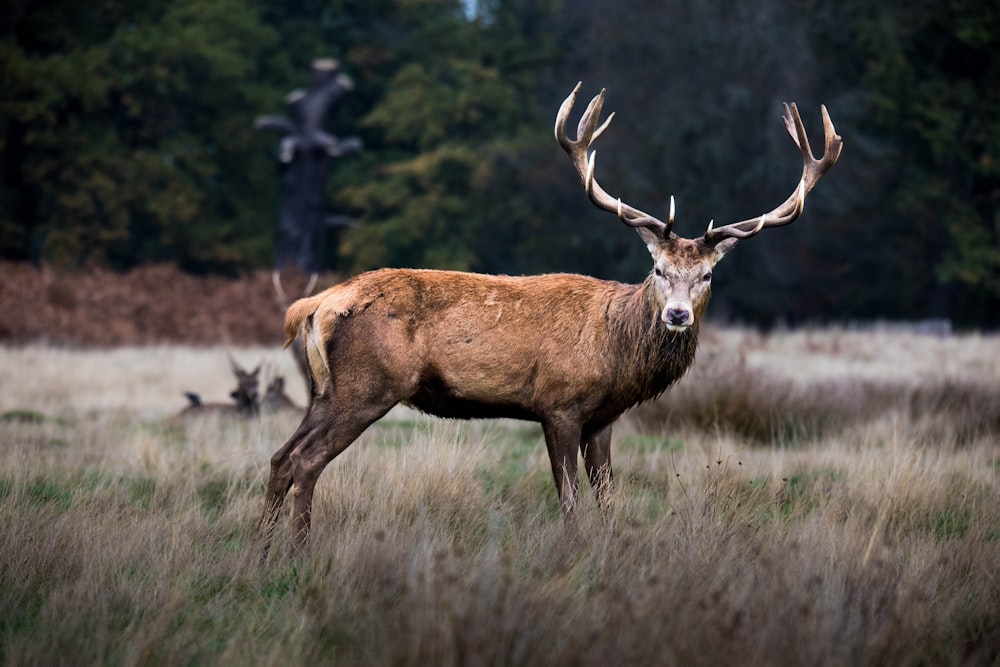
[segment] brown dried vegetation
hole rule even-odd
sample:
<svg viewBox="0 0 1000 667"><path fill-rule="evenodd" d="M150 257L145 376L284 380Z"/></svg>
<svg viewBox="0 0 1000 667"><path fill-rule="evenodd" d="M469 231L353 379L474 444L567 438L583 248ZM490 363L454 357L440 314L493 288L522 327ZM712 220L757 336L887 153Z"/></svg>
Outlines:
<svg viewBox="0 0 1000 667"><path fill-rule="evenodd" d="M282 340L283 311L276 306L269 272L259 271L235 279L187 274L170 265L143 266L122 274L95 267L73 271L57 271L24 263L0 262L0 342L13 343L39 342L103 346L168 343L245 345L250 344L279 344ZM327 277L320 285L330 284L333 278Z"/></svg>
<svg viewBox="0 0 1000 667"><path fill-rule="evenodd" d="M908 422L920 425L923 439L928 443L952 441L959 445L985 438L1000 440L1000 392L982 381L958 378L939 378L917 383L911 381L866 379L851 377L829 378L804 382L778 376L763 369L748 366L744 355L717 355L709 362L696 364L690 375L659 401L639 406L632 414L646 431L669 433L684 429L717 430L757 443L800 444L839 434L873 421L894 410Z"/></svg>

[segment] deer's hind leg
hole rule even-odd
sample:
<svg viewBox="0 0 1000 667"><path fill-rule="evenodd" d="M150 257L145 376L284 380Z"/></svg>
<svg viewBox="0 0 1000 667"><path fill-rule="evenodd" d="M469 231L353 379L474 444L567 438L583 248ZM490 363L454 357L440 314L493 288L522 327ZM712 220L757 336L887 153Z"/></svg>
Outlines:
<svg viewBox="0 0 1000 667"><path fill-rule="evenodd" d="M325 413L322 419L323 428L310 432L289 452L294 540L293 548L296 553L304 551L308 544L310 531L313 494L318 478L327 465L351 444L373 423L382 417L397 403L393 400L380 401L369 399L338 402L337 405L351 406L332 410L328 403L315 406L316 412Z"/></svg>
<svg viewBox="0 0 1000 667"><path fill-rule="evenodd" d="M314 411L310 409L293 435L271 458L269 478L263 511L258 524L258 533L262 548L262 562L266 560L276 522L285 497L292 485L292 474L291 453L302 444L318 436L319 432L322 428L322 422L314 417Z"/></svg>

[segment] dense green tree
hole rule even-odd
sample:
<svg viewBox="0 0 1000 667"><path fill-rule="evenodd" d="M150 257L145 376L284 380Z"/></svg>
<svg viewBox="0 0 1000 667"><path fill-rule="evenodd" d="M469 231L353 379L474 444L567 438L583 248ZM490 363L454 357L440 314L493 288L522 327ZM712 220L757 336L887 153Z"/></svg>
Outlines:
<svg viewBox="0 0 1000 667"><path fill-rule="evenodd" d="M368 156L370 168L362 181L339 180L338 200L363 215L364 225L346 236L342 248L347 261L354 270L379 266L432 266L442 268L515 271L517 266L498 267L494 256L505 253L502 244L483 242L505 232L492 226L491 214L498 209L510 211L521 196L517 191L495 192L498 163L545 140L547 133L537 121L537 105L527 65L516 60L527 53L537 61L537 52L510 40L508 12L479 6L480 15L470 17L462 3L401 3L394 25L392 51L396 65L385 81L382 93L361 122L373 137ZM360 55L369 59L373 48L387 47L377 37ZM546 48L543 42L533 44L534 49Z"/></svg>
<svg viewBox="0 0 1000 667"><path fill-rule="evenodd" d="M949 314L970 321L1000 323L1000 88L996 85L1000 78L1000 5L966 0L893 3L860 25L871 57L864 79L871 93L872 127L888 140L893 175L888 179L883 214L902 223L902 231L923 240L925 245L911 256L925 261L908 272L919 276L923 268L928 281L951 286Z"/></svg>
<svg viewBox="0 0 1000 667"><path fill-rule="evenodd" d="M344 194L372 220L348 239L347 252L352 254L356 267L399 265L468 269L478 264L472 253L475 235L481 233L476 188L481 162L493 137L503 137L504 117L514 110L505 107L511 91L494 69L455 56L431 65L411 63L402 68L391 81L383 101L365 118L365 125L376 129L400 152L400 159L386 161L366 183L348 191Z"/></svg>
<svg viewBox="0 0 1000 667"><path fill-rule="evenodd" d="M192 267L224 267L264 259L270 241L254 204L243 199L240 193L268 187L266 160L256 155L250 120L273 91L260 86L259 54L275 44L276 34L260 23L252 6L242 0L183 0L169 3L130 2L24 4L24 14L14 17L0 43L0 55L5 91L0 114L0 129L4 150L5 204L0 222L0 244L6 254L22 254L33 245L49 261L62 264L95 261L122 268L153 260L175 260Z"/></svg>

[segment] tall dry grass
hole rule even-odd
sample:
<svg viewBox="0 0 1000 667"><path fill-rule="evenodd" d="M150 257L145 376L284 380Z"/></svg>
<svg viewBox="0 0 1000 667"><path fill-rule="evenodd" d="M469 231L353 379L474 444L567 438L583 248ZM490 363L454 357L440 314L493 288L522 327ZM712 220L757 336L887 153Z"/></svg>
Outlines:
<svg viewBox="0 0 1000 667"><path fill-rule="evenodd" d="M446 422L398 411L374 427L328 468L317 489L312 551L301 561L288 557L288 521L281 521L271 561L260 568L252 540L271 453L296 426L294 418L278 415L247 422L206 419L183 424L168 419L181 406L178 390L210 384L228 373L225 350L162 348L93 352L38 348L0 349L0 651L4 664L296 664L314 662L345 664L995 664L1000 658L1000 475L995 393L1000 340L984 337L895 341L946 358L936 372L923 360L871 376L853 367L867 340L860 333L810 332L763 338L750 332L711 332L690 378L615 430L617 493L613 515L603 518L587 490L574 524L562 524L538 427L512 422ZM957 360L975 350L982 360L967 372ZM273 350L240 349L238 358L275 354ZM765 407L776 415L748 428ZM814 417L821 407L835 417Z"/></svg>

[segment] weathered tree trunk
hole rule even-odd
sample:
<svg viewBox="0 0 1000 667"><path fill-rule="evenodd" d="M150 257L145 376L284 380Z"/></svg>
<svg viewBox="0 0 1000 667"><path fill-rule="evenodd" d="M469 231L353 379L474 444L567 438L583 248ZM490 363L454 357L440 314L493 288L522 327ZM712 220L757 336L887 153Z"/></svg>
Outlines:
<svg viewBox="0 0 1000 667"><path fill-rule="evenodd" d="M314 290L316 277L323 267L326 227L330 224L350 224L350 220L342 216L327 216L325 209L325 191L330 159L360 151L362 146L358 137L337 138L328 129L329 120L341 98L355 87L351 79L341 72L336 60L320 59L313 62L311 82L307 90L296 89L286 97L287 116L260 116L255 122L255 128L278 131L284 134L279 146L279 162L283 167L285 184L278 232L277 257L273 283L279 306L284 312L296 296L308 296ZM298 270L310 276L303 289L289 294L284 290L281 275L288 270ZM304 352L301 345L293 345L291 349L307 384Z"/></svg>

